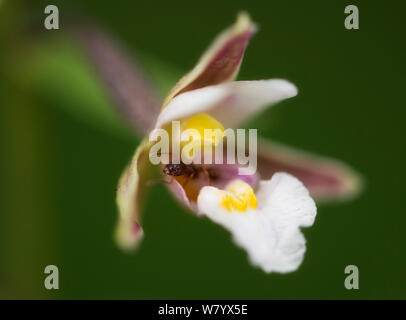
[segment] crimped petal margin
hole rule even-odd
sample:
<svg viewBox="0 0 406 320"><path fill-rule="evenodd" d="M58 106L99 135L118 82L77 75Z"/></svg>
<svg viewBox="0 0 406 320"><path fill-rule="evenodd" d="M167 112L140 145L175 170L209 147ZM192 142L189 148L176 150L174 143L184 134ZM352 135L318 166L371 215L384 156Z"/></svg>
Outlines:
<svg viewBox="0 0 406 320"><path fill-rule="evenodd" d="M234 242L247 252L252 264L259 267L266 273L276 272L283 273L295 271L301 265L306 249L306 241L299 228L313 225L317 210L315 204L308 191L298 179L286 173L275 173L270 181L261 180L257 192L258 207L244 212L230 211L224 208L220 202L225 192L211 186L203 188L197 201L199 212L231 232Z"/></svg>

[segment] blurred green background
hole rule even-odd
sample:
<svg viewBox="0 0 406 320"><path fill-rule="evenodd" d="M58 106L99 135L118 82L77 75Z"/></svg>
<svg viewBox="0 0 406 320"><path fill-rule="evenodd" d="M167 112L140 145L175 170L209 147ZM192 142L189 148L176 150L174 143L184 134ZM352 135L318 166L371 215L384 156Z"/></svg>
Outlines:
<svg viewBox="0 0 406 320"><path fill-rule="evenodd" d="M405 77L404 2L340 1L178 1L52 1L60 11L60 31L48 31L43 28L44 10L49 1L6 1L0 3L0 298L72 299L111 298L153 299L371 299L406 298L405 210L401 201L405 190L404 92ZM76 15L93 20L116 36L131 53L140 53L146 69L157 83L163 96L182 74L193 66L202 52L218 32L234 22L237 12L246 9L261 28L250 44L241 69L240 80L280 77L290 80L300 88L298 97L282 103L265 114L257 123L260 134L287 144L343 160L361 172L367 183L364 193L352 202L320 205L315 225L305 231L308 247L304 262L296 273L267 275L250 266L245 253L233 245L227 232L205 219L198 219L181 208L162 185L153 186L146 205L143 224L146 236L138 252L128 255L119 251L111 239L116 217L114 198L117 180L139 142L123 127L119 126L100 82L91 76L90 67L72 45L57 40L63 32L67 16ZM57 264L60 274L60 291L46 291L43 285L45 265ZM349 4L357 4L360 11L360 30L344 29L344 7ZM358 265L360 274L360 290L344 289L344 267L351 264ZM24 40L33 31L42 36L42 60L35 58L35 45Z"/></svg>

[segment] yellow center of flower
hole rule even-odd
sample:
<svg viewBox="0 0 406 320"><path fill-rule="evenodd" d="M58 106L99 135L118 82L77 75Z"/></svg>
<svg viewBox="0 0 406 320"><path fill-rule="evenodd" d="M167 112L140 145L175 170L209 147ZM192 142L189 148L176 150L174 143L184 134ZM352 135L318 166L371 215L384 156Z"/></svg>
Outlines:
<svg viewBox="0 0 406 320"><path fill-rule="evenodd" d="M213 117L205 113L200 113L188 118L181 120L181 127L182 131L189 129L195 129L199 134L202 141L214 145L214 146L218 144L219 140L223 138L224 134L224 128L222 124L217 120ZM205 135L205 129L210 129L213 134L209 136Z"/></svg>
<svg viewBox="0 0 406 320"><path fill-rule="evenodd" d="M224 208L229 212L236 211L245 212L249 209L257 209L257 200L254 191L250 185L242 181L238 180L238 181L233 182L227 186L221 198L220 205Z"/></svg>
<svg viewBox="0 0 406 320"><path fill-rule="evenodd" d="M195 133L189 139L189 141L182 143L182 148L186 148L185 150L187 155L193 158L195 151L195 149L200 147L202 151L206 148L206 150L217 146L224 137L224 128L222 124L217 120L213 117L205 113L200 113L180 121L181 131L185 132L186 130L193 129Z"/></svg>

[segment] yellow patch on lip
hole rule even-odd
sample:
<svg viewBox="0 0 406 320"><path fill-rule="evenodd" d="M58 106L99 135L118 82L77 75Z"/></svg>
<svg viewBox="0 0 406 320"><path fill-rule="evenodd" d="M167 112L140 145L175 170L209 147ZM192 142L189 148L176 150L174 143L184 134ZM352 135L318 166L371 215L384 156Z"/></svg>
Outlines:
<svg viewBox="0 0 406 320"><path fill-rule="evenodd" d="M200 135L201 140L205 143L209 143L215 146L219 143L219 140L223 138L224 134L224 128L222 124L217 120L213 117L205 113L200 113L188 118L181 120L181 130L194 129L198 131ZM210 137L204 137L204 130L206 129L213 130L213 135Z"/></svg>
<svg viewBox="0 0 406 320"><path fill-rule="evenodd" d="M172 141L172 143L180 143L180 150L185 157L193 159L197 151L202 152L205 150L212 150L221 142L225 135L223 125L213 117L205 113L200 113L189 117L184 118L180 120L180 134L181 141ZM163 127L167 132L169 137L173 137L173 127L169 124ZM181 136L188 130L188 140L184 140L187 138L181 138ZM206 135L205 134L205 130L209 130Z"/></svg>
<svg viewBox="0 0 406 320"><path fill-rule="evenodd" d="M185 130L194 129L196 133L191 140L182 143L182 149L186 146L187 151L186 155L191 158L194 158L195 153L195 149L206 150L212 149L218 145L222 140L224 136L224 128L222 124L217 120L213 117L208 114L204 113L200 113L195 115L188 118L182 119L180 123L181 131L184 132ZM205 130L209 130L205 133Z"/></svg>
<svg viewBox="0 0 406 320"><path fill-rule="evenodd" d="M242 181L238 180L228 185L225 191L222 191L223 194L221 198L220 205L224 208L229 212L236 211L245 212L249 209L257 209L257 200L254 191L250 185Z"/></svg>

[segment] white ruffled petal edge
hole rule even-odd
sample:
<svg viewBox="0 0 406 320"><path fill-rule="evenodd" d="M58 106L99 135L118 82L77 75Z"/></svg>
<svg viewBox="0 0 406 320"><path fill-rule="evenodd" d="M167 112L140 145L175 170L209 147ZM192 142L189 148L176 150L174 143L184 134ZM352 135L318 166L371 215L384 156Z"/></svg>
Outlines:
<svg viewBox="0 0 406 320"><path fill-rule="evenodd" d="M160 128L174 120L178 120L199 113L208 113L221 122L226 128L233 127L246 120L250 117L258 113L264 108L270 106L283 100L297 95L297 88L291 83L285 80L279 79L272 79L268 80L248 81L239 81L224 83L186 92L177 96L163 109L158 117L155 127Z"/></svg>
<svg viewBox="0 0 406 320"><path fill-rule="evenodd" d="M294 271L300 266L306 249L304 237L299 228L313 225L316 214L316 206L308 191L298 179L286 173L277 173L269 180L260 182L256 195L258 202L257 209L241 213L236 211L229 212L219 205L222 193L219 189L212 187L204 187L200 192L197 202L199 212L230 231L236 244L246 250L252 264L259 267L267 273L274 272L284 273Z"/></svg>

